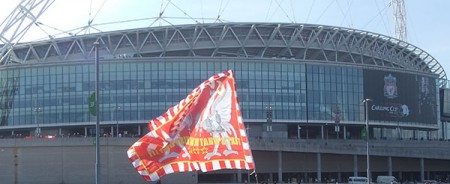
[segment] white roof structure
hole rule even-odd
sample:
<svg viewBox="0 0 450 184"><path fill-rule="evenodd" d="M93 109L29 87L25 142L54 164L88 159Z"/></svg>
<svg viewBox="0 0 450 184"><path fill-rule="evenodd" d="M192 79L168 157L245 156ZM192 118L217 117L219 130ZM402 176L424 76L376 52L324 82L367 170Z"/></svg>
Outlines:
<svg viewBox="0 0 450 184"><path fill-rule="evenodd" d="M445 71L438 61L425 51L406 42L387 36L371 32L347 28L321 25L285 23L208 23L204 24L179 25L160 27L151 27L91 34L54 39L43 41L18 44L10 54L10 59L4 65L19 64L32 64L52 62L67 62L85 60L90 60L94 58L94 47L93 43L97 41L102 45L100 49L100 56L104 59L167 57L230 57L253 58L278 58L309 61L314 62L328 62L340 64L361 65L370 65L383 68L391 68L432 75L437 75L440 80L439 86L444 86L447 79Z"/></svg>

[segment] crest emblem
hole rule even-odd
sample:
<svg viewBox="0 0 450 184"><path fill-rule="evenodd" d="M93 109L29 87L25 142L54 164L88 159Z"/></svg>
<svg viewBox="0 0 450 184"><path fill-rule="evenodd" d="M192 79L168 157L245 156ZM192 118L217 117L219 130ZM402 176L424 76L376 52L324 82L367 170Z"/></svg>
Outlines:
<svg viewBox="0 0 450 184"><path fill-rule="evenodd" d="M390 74L384 77L384 96L389 99L393 99L397 97L398 95L397 87L396 83L397 81L396 77L395 77Z"/></svg>

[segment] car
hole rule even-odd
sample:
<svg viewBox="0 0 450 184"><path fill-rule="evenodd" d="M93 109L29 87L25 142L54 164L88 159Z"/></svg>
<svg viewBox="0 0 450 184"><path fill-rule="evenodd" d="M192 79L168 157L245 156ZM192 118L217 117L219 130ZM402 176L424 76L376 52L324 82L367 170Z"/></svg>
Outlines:
<svg viewBox="0 0 450 184"><path fill-rule="evenodd" d="M378 176L377 179L377 184L398 184L398 183L397 179L393 176Z"/></svg>
<svg viewBox="0 0 450 184"><path fill-rule="evenodd" d="M348 184L366 184L368 183L368 179L369 178L365 177L351 176L353 177L349 177L348 182Z"/></svg>
<svg viewBox="0 0 450 184"><path fill-rule="evenodd" d="M424 180L424 184L437 184L439 183L435 180Z"/></svg>

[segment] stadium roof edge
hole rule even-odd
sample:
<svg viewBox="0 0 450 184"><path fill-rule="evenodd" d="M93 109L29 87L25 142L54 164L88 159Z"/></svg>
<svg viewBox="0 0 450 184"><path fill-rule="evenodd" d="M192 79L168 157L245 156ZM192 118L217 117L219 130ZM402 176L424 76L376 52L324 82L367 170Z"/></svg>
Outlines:
<svg viewBox="0 0 450 184"><path fill-rule="evenodd" d="M228 56L239 57L302 57L306 58L307 52L315 49L348 53L363 54L373 58L365 59L361 58L360 61L349 56L354 63L402 68L433 73L439 76L441 86L445 85L447 78L445 71L438 61L427 52L412 44L384 35L368 31L350 28L334 26L314 24L286 23L256 22L228 22L222 23L187 24L137 28L124 30L118 30L79 35L32 42L19 43L14 48L8 63L19 63L24 64L34 62L44 62L49 59L58 59L67 62L75 57L88 59L92 57L90 43L91 39L105 38L101 41L108 45L106 51L113 58L117 57L123 49L121 45L123 41L123 35L146 33L156 40L156 44L161 50L154 52L143 49L145 46L137 41L133 43L131 36L127 37L131 45L130 53L139 57L162 57L167 56L169 52L183 51L195 49L204 50L208 48L195 48L192 44L198 43L198 39L203 36L201 32L207 32L206 38L201 38L211 43L213 53L207 53L214 57L223 53ZM174 46L174 37L185 44L179 48L170 50L164 50L170 46ZM261 45L249 44L249 37L259 40ZM340 62L338 58L328 58L325 53L317 57ZM165 30L174 30L168 35L156 35ZM185 52L187 56L195 56L199 53ZM234 39L233 43L225 43L224 39ZM190 29L197 33L183 32ZM221 31L209 31L218 27ZM313 55L321 54L314 50ZM117 37L122 39L116 40L110 40ZM259 52L254 55L248 54L253 52ZM300 55L298 49L305 53ZM258 50L250 50L256 48L262 47ZM236 49L231 49L234 45Z"/></svg>

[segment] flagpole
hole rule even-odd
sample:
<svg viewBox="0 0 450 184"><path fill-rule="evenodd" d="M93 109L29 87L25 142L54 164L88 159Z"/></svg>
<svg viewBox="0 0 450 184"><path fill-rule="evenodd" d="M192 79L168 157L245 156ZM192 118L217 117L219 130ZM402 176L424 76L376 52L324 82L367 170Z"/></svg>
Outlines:
<svg viewBox="0 0 450 184"><path fill-rule="evenodd" d="M100 146L99 140L99 136L100 132L99 127L99 102L98 104L99 96L99 53L98 49L99 45L99 42L94 42L95 52L95 60L96 76L95 91L96 119L96 135L95 139L96 151L96 161L95 166L96 164L95 174L96 184L100 184L100 149L99 144Z"/></svg>

